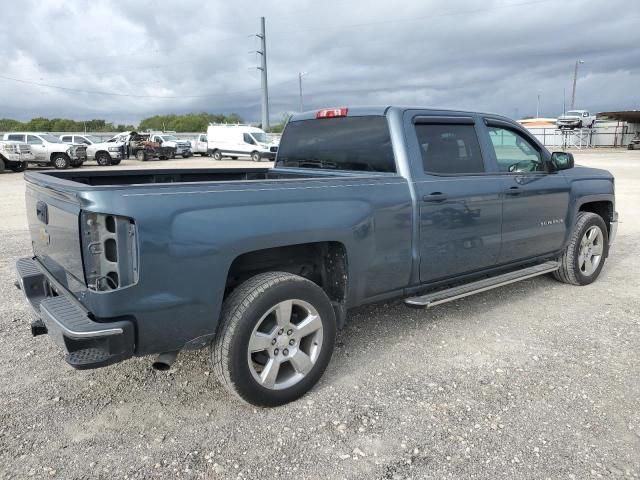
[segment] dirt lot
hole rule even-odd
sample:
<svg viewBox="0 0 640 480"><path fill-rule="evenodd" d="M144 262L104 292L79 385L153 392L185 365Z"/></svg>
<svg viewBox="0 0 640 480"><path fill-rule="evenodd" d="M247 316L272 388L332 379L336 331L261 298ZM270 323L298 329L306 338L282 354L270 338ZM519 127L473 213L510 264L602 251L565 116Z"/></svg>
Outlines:
<svg viewBox="0 0 640 480"><path fill-rule="evenodd" d="M640 219L640 151L575 153L578 163L610 169L616 176L620 233L599 282L586 287L571 287L544 276L424 311L409 310L400 303L371 306L353 312L339 338L334 358L320 384L302 400L282 408L263 410L238 404L214 383L204 351L183 354L170 372L154 372L148 357L93 371L73 371L47 336L32 338L28 326L29 312L21 293L13 287L15 258L30 254L23 204L22 174L0 174L0 292L0 478L280 478L497 478L582 479L596 477L638 478L640 474ZM194 160L135 164L139 168L179 165L212 165L212 160Z"/></svg>

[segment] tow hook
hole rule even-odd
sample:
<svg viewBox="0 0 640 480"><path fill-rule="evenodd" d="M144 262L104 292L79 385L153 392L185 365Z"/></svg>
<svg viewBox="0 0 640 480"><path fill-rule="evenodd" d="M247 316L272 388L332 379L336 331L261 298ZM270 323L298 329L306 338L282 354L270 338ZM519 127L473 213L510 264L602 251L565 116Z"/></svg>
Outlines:
<svg viewBox="0 0 640 480"><path fill-rule="evenodd" d="M43 335L48 333L47 327L41 319L36 319L38 320L33 320L31 323L31 332L34 337L39 335Z"/></svg>

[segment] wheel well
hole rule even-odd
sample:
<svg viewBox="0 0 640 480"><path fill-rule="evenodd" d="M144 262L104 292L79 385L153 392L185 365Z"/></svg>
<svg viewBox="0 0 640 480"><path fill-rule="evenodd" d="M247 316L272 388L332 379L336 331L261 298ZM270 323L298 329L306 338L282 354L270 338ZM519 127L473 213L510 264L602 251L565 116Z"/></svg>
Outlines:
<svg viewBox="0 0 640 480"><path fill-rule="evenodd" d="M227 275L225 290L225 298L236 287L248 279L260 273L272 271L281 271L295 274L311 280L322 288L330 299L336 313L336 318L339 326L343 326L346 315L347 269L347 254L344 245L338 242L318 242L313 243L283 246L245 253L234 260Z"/></svg>
<svg viewBox="0 0 640 480"><path fill-rule="evenodd" d="M97 157L98 155L105 154L109 156L110 156L109 152L104 150L98 150L100 151L96 151L95 156Z"/></svg>
<svg viewBox="0 0 640 480"><path fill-rule="evenodd" d="M62 156L67 157L65 158L69 159L69 156L66 154L68 153L60 152L54 152L50 154L50 159L52 162L54 158L61 155Z"/></svg>
<svg viewBox="0 0 640 480"><path fill-rule="evenodd" d="M613 218L613 206L612 202L606 201L598 201L586 203L580 206L579 211L589 212L594 213L600 216L604 220L608 230L610 229L610 223Z"/></svg>

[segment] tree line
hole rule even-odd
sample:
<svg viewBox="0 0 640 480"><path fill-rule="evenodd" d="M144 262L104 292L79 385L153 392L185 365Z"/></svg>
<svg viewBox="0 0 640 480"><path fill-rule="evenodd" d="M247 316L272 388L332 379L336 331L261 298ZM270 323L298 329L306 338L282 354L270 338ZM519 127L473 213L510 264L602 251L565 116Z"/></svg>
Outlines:
<svg viewBox="0 0 640 480"><path fill-rule="evenodd" d="M78 132L82 131L93 132L108 132L134 130L136 128L131 125L121 124L115 124L104 120L96 119L84 121L76 121L71 119L59 118L50 119L43 117L38 117L25 122L12 119L0 119L0 132L23 131L58 132Z"/></svg>
<svg viewBox="0 0 640 480"><path fill-rule="evenodd" d="M58 132L118 132L135 130L142 131L150 130L159 131L192 132L205 132L210 123L225 123L234 124L243 123L242 117L235 112L228 115L220 114L201 113L197 113L158 115L142 119L138 127L127 124L116 124L99 119L80 121L63 118L56 118L50 119L43 117L34 118L26 122L10 119L0 119L0 132L23 131ZM285 114L280 122L268 130L273 133L280 133L288 121L290 114Z"/></svg>

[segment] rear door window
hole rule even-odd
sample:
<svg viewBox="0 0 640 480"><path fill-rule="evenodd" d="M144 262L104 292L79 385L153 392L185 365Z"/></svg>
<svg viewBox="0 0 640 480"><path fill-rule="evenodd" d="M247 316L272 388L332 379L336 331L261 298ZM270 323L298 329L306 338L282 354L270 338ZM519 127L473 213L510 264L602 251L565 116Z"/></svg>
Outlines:
<svg viewBox="0 0 640 480"><path fill-rule="evenodd" d="M27 138L27 143L31 145L39 145L43 143L43 142L39 137L32 135L28 135Z"/></svg>
<svg viewBox="0 0 640 480"><path fill-rule="evenodd" d="M424 171L428 173L439 174L470 174L483 173L485 170L480 148L474 125L460 124L419 124L415 127L420 149Z"/></svg>
<svg viewBox="0 0 640 480"><path fill-rule="evenodd" d="M25 135L15 134L9 134L7 138L7 139L11 141L15 141L24 142L25 140Z"/></svg>
<svg viewBox="0 0 640 480"><path fill-rule="evenodd" d="M384 116L364 116L360 117L346 117L315 119L288 122L279 145L276 166L285 167L318 168L342 170L384 172L396 172L396 168L387 121Z"/></svg>
<svg viewBox="0 0 640 480"><path fill-rule="evenodd" d="M72 142L72 136L64 136L60 139L64 142Z"/></svg>

